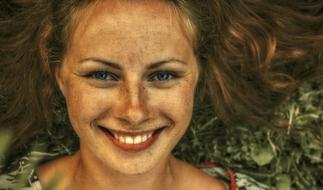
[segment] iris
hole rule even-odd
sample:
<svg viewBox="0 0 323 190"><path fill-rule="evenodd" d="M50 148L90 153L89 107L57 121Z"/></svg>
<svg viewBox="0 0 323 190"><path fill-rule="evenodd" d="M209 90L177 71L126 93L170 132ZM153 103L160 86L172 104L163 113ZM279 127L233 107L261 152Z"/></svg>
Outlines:
<svg viewBox="0 0 323 190"><path fill-rule="evenodd" d="M156 80L163 81L172 79L173 75L171 73L167 72L160 72L156 74L153 78L153 80Z"/></svg>
<svg viewBox="0 0 323 190"><path fill-rule="evenodd" d="M93 78L100 80L111 80L114 78L108 73L103 71L100 71L93 73Z"/></svg>

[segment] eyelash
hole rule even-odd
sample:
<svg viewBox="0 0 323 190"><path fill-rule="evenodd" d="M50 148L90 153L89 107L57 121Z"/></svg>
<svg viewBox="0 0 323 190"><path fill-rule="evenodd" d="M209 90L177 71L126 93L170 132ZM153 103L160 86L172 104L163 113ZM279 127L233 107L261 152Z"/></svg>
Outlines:
<svg viewBox="0 0 323 190"><path fill-rule="evenodd" d="M150 75L149 76L149 80L147 81L155 81L162 82L176 79L180 77L181 76L177 73L172 71L158 71L156 72L155 72ZM91 78L95 80L105 81L108 80L117 81L118 79L119 78L115 75L106 71L94 71L84 76L87 78ZM156 79L156 76L157 78L159 74L166 74L170 77L167 77L167 79L163 80ZM103 79L98 76L94 76L97 75L99 75L98 74L105 75L107 76ZM105 78L109 77L109 79L107 79Z"/></svg>
<svg viewBox="0 0 323 190"><path fill-rule="evenodd" d="M149 77L149 81L158 81L160 82L172 80L179 78L181 76L177 73L172 71L159 71L152 73ZM157 80L153 78L158 77L159 74L166 74L170 76L170 80L169 78L164 80Z"/></svg>
<svg viewBox="0 0 323 190"><path fill-rule="evenodd" d="M101 81L110 80L117 81L118 79L116 78L119 78L115 75L111 73L104 71L94 71L92 72L88 73L90 74L85 75L85 77L90 78L96 80L103 80ZM99 77L94 76L98 74L104 74L108 76L106 77L111 76L108 78L112 78L110 79L99 79Z"/></svg>

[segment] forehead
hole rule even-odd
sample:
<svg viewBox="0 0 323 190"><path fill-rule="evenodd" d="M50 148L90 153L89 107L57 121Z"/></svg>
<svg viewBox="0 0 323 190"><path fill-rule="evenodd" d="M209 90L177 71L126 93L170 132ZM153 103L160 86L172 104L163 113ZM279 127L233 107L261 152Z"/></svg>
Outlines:
<svg viewBox="0 0 323 190"><path fill-rule="evenodd" d="M113 55L118 54L123 51L134 51L126 53L138 54L138 51L145 52L157 52L166 51L165 47L169 44L173 44L173 47L184 46L191 46L190 38L188 36L181 17L175 10L173 6L165 1L149 0L110 0L108 1L98 1L80 11L75 17L75 26L74 33L71 40L71 49L76 48L82 53L100 53L108 52ZM169 51L173 51L171 48Z"/></svg>

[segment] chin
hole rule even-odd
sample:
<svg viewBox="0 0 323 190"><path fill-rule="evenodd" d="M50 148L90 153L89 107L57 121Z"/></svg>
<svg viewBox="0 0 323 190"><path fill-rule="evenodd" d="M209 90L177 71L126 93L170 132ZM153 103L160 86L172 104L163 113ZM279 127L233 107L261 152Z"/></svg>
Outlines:
<svg viewBox="0 0 323 190"><path fill-rule="evenodd" d="M161 157L157 156L159 155L151 156L153 154L148 152L146 155L142 155L142 157L138 156L131 157L125 158L121 156L122 157L105 157L108 158L101 161L102 162L103 162L105 166L118 173L122 175L130 175L128 176L134 175L132 176L144 174L151 172L154 168L159 166L162 163L166 163L164 162L168 159Z"/></svg>

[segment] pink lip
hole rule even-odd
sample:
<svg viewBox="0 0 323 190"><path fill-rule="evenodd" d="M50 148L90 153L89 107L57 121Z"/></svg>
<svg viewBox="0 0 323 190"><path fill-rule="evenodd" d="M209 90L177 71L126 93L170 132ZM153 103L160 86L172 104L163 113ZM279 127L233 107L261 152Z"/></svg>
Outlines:
<svg viewBox="0 0 323 190"><path fill-rule="evenodd" d="M119 148L125 151L133 152L137 152L142 151L150 147L158 138L162 130L161 130L154 133L151 138L150 137L147 141L137 144L126 144L121 142L113 137L109 132L105 132L106 136L111 140L113 144L117 146ZM128 135L130 136L135 136L138 134L132 134L134 133L130 134ZM122 134L124 134L123 132Z"/></svg>

